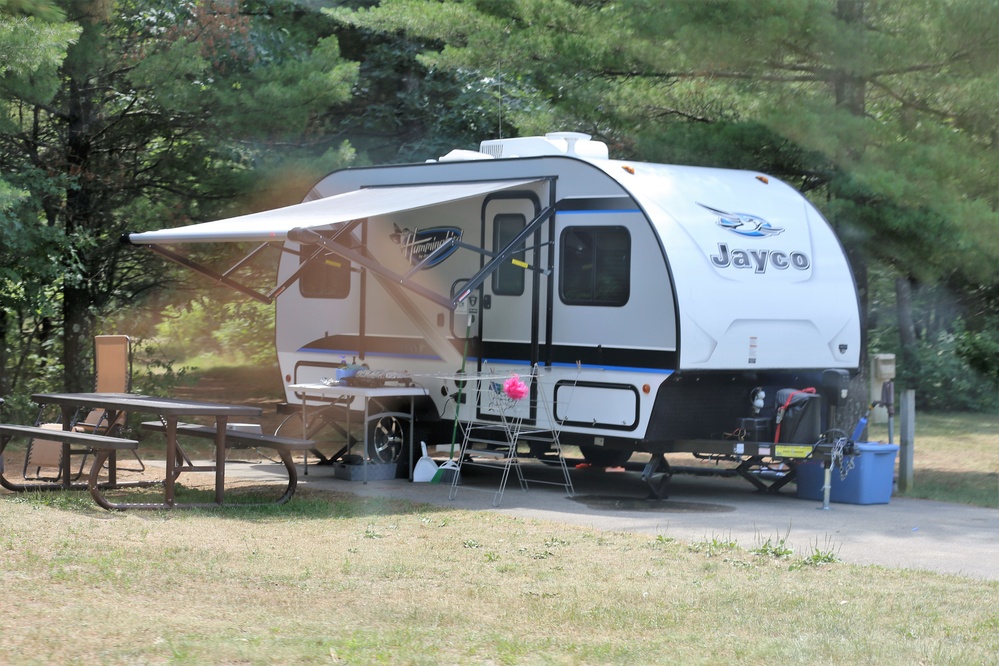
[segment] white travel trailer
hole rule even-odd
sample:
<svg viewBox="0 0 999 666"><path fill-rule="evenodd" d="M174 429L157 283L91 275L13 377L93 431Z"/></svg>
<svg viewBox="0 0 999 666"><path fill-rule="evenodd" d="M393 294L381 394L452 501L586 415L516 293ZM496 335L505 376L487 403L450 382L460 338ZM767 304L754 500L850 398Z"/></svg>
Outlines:
<svg viewBox="0 0 999 666"><path fill-rule="evenodd" d="M417 427L428 441L449 442L455 384L431 375L459 370L549 367L575 380L571 402L557 393L547 396L562 423L562 443L577 444L592 463L619 464L635 451L654 454L646 475L667 471L662 454L681 451L755 464L774 458L802 458L801 448L779 444L815 444L819 426L814 420L799 435L786 423L783 435L775 436L773 398L780 389L818 386L824 370L857 371L861 344L858 302L850 267L831 226L798 191L777 179L753 172L610 160L605 144L578 133L554 133L545 136L484 141L478 151L456 151L428 163L340 170L319 181L300 205L216 222L130 235L131 243L151 245L172 258L187 262L167 246L190 242L251 241L282 246L277 287L256 297L277 299L277 354L286 385L332 378L345 363L411 373L431 394L417 410ZM228 276L207 272L220 281L233 282Z"/></svg>

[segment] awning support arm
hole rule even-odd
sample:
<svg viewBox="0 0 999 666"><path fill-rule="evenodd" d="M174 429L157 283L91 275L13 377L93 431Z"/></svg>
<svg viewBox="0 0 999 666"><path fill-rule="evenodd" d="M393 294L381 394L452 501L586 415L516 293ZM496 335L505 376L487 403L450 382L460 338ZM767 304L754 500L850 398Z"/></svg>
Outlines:
<svg viewBox="0 0 999 666"><path fill-rule="evenodd" d="M290 286L297 281L303 272L324 253L323 249L319 248L305 261L300 263L300 266L283 282L267 293L267 297L272 300L281 294Z"/></svg>
<svg viewBox="0 0 999 666"><path fill-rule="evenodd" d="M191 269L211 279L234 289L239 292L265 304L269 304L274 300L271 296L262 294L230 278L226 274L222 274L162 246L153 244L147 246L153 251L181 265ZM253 254L257 252L262 248L257 248Z"/></svg>
<svg viewBox="0 0 999 666"><path fill-rule="evenodd" d="M476 289L494 272L524 245L527 239L531 235L556 212L556 206L552 205L541 211L537 217L527 225L502 249L498 252L484 265L482 269L466 282L463 288L451 302L450 309L455 309L470 293Z"/></svg>
<svg viewBox="0 0 999 666"><path fill-rule="evenodd" d="M222 274L226 277L232 274L266 248L271 244L265 242L261 244L241 259L224 273Z"/></svg>
<svg viewBox="0 0 999 666"><path fill-rule="evenodd" d="M388 269L377 261L320 234L308 228L296 228L288 231L288 239L300 243L320 245L328 250L353 262L393 282L401 284L411 291L453 311L455 306L450 299L410 280L405 275L400 275Z"/></svg>
<svg viewBox="0 0 999 666"><path fill-rule="evenodd" d="M458 247L467 249L490 258L497 256L497 252L495 252L467 244L456 240L453 244ZM547 269L539 268L535 266L523 266L518 262L513 262L517 265L542 275L548 275L550 271ZM548 240L540 243L523 248L524 253L529 253L530 251L545 247L551 244Z"/></svg>
<svg viewBox="0 0 999 666"><path fill-rule="evenodd" d="M300 264L299 268L295 270L289 278L266 294L272 300L282 293L297 280L308 266L325 254L325 248L318 247L309 258ZM346 233L352 231L362 220L354 220L347 223L343 223L336 225L336 232L330 237L335 239ZM297 253L301 257L301 252Z"/></svg>

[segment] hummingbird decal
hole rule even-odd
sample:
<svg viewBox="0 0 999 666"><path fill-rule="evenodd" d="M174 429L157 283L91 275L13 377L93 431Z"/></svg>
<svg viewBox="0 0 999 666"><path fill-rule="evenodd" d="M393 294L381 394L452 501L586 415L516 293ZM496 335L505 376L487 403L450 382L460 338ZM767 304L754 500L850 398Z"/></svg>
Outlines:
<svg viewBox="0 0 999 666"><path fill-rule="evenodd" d="M741 236L755 238L769 237L782 233L784 229L772 225L764 219L758 216L744 213L730 212L719 210L698 202L700 206L718 215L717 224Z"/></svg>

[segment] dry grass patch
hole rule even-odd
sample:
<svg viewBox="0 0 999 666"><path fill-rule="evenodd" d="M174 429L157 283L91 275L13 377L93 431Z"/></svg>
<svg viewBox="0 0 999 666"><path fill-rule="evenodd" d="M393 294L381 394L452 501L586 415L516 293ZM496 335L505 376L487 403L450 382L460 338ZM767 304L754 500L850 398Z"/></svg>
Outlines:
<svg viewBox="0 0 999 666"><path fill-rule="evenodd" d="M918 413L916 418L914 472L914 488L905 496L926 499L932 499L999 508L999 415L959 413L937 414ZM869 435L872 441L888 441L887 423L870 426ZM894 442L899 443L899 425L896 418Z"/></svg>
<svg viewBox="0 0 999 666"><path fill-rule="evenodd" d="M0 497L0 550L5 564L0 580L15 603L0 618L0 661L8 663L232 663L551 664L788 662L985 663L999 651L999 584L940 575L831 564L764 548L749 552L718 538L689 544L669 538L598 532L563 525L340 494L305 491L285 507L113 514L97 510L83 493Z"/></svg>

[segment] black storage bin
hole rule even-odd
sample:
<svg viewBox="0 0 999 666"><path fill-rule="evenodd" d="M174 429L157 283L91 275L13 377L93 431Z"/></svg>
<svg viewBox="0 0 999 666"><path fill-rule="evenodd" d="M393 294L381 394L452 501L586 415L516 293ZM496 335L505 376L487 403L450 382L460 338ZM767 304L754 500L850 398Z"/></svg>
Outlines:
<svg viewBox="0 0 999 666"><path fill-rule="evenodd" d="M773 440L772 423L773 419L765 417L746 417L737 419L737 427L744 432L744 440L748 442L768 442Z"/></svg>
<svg viewBox="0 0 999 666"><path fill-rule="evenodd" d="M816 444L822 436L821 410L822 406L822 399L818 394L801 392L797 389L782 389L777 392L776 405L778 411L787 404L779 429L778 443Z"/></svg>

